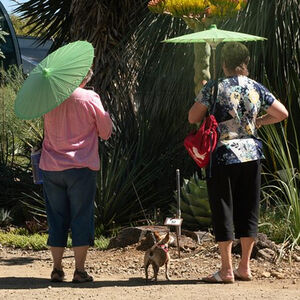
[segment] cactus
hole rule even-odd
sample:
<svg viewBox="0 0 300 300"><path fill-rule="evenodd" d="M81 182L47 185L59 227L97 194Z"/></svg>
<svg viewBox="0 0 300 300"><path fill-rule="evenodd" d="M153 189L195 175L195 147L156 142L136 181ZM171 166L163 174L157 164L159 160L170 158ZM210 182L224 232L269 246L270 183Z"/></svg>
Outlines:
<svg viewBox="0 0 300 300"><path fill-rule="evenodd" d="M183 179L183 185L181 188L181 195L180 199L181 203L181 215L183 219L183 227L189 229L193 230L202 229L207 229L211 224L211 213L208 198L206 183L204 180L200 180L196 172L190 179ZM174 214L177 210L177 208L175 205L171 205L171 210ZM175 192L175 197L177 200L177 192Z"/></svg>

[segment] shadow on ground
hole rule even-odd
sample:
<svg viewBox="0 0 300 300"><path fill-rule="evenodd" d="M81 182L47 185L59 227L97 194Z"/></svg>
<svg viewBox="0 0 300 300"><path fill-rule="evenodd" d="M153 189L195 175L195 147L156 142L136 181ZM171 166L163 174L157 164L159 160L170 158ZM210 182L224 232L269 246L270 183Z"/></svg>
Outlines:
<svg viewBox="0 0 300 300"><path fill-rule="evenodd" d="M15 257L17 258L7 259L1 259L1 265L10 265L8 266L15 265L24 265L33 263L33 261L37 259L30 257Z"/></svg>
<svg viewBox="0 0 300 300"><path fill-rule="evenodd" d="M15 265L22 265L31 264L35 261L52 261L51 258L30 257L29 257L13 257L15 258L3 259L2 257L1 261L1 265L6 265L10 266ZM72 258L74 256L64 256L64 259L68 258Z"/></svg>
<svg viewBox="0 0 300 300"><path fill-rule="evenodd" d="M0 280L0 289L34 289L47 288L50 286L53 288L90 288L113 287L135 287L140 286L163 285L184 285L189 284L202 283L198 280L178 280L164 281L152 282L146 283L144 278L131 278L127 280L96 280L93 282L77 284L70 282L66 281L61 283L56 283L50 282L49 278L21 277L2 277Z"/></svg>

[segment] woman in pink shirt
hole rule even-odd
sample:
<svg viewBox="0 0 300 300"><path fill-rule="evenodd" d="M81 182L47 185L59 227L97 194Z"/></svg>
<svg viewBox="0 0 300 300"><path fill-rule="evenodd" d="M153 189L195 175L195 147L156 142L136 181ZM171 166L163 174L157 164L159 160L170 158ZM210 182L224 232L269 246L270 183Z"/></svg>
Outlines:
<svg viewBox="0 0 300 300"><path fill-rule="evenodd" d="M88 248L94 244L94 201L96 190L96 174L100 167L98 148L98 137L106 140L110 137L112 130L112 122L110 117L103 107L99 95L92 91L84 89L85 85L89 82L93 74L91 69L81 84L71 95L68 99L44 116L44 138L40 163L43 176L43 185L49 231L48 244L50 248L54 264L51 276L51 281L60 282L64 280L64 273L62 267L62 260L64 249L67 244L68 233L70 228L72 235L72 243L75 259L75 269L73 279L75 283L91 281L94 279L85 272L85 262Z"/></svg>

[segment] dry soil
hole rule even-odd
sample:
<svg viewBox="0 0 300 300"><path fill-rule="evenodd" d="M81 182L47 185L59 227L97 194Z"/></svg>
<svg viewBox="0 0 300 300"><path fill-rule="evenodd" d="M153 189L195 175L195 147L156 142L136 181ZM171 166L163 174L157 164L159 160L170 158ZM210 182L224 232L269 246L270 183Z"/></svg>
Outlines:
<svg viewBox="0 0 300 300"><path fill-rule="evenodd" d="M75 284L71 283L74 269L73 253L70 249L66 250L63 263L66 276L66 281L62 283L50 283L49 278L52 267L49 251L27 251L0 246L0 299L112 299L238 299L300 299L300 262L282 261L276 264L272 262L252 260L252 271L255 279L250 282L236 282L232 284L208 284L201 282L201 278L217 270L220 258L216 248L213 244L205 244L194 251L182 253L179 259L176 249L169 249L172 258L171 267L171 281L165 280L163 267L159 272L159 282L146 284L144 279L143 258L144 253L132 246L121 249L114 249L102 251L91 249L88 254L87 263L87 270L95 278L93 283ZM238 257L234 257L234 262L237 262Z"/></svg>

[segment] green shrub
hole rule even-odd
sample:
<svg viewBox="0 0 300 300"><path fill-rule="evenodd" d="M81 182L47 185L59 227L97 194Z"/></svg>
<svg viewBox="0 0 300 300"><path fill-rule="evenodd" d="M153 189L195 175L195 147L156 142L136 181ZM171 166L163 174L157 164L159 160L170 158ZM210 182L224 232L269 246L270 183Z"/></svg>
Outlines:
<svg viewBox="0 0 300 300"><path fill-rule="evenodd" d="M287 225L285 216L283 216L281 210L275 207L268 207L262 209L260 217L259 230L259 232L266 234L270 240L274 241L276 243L283 243L285 239L287 230Z"/></svg>
<svg viewBox="0 0 300 300"><path fill-rule="evenodd" d="M38 250L42 250L47 249L47 235L45 234L35 234L30 236L22 235L14 233L8 233L0 232L0 243L4 246L11 246L16 248L27 249Z"/></svg>
<svg viewBox="0 0 300 300"><path fill-rule="evenodd" d="M7 70L0 69L0 107L1 109L0 120L0 207L11 210L12 223L18 225L23 225L26 220L30 219L28 209L21 203L22 199L26 203L30 204L33 200L25 194L31 195L35 192L41 194L41 187L33 184L32 180L30 160L30 148L40 142L42 138L42 121L39 119L32 121L24 121L17 118L14 112L14 102L17 92L20 88L24 80L22 69L15 66L13 66Z"/></svg>
<svg viewBox="0 0 300 300"><path fill-rule="evenodd" d="M48 234L38 234L38 233L30 235L27 229L23 228L17 228L11 232L0 232L0 245L7 246L16 248L37 250L43 250L48 249L47 242ZM109 243L109 239L102 236L95 239L95 248L99 250L105 250ZM67 245L68 249L72 247L72 241L70 237L68 237Z"/></svg>
<svg viewBox="0 0 300 300"><path fill-rule="evenodd" d="M289 242L292 248L296 245L300 243L300 193L299 195L300 175L299 171L300 163L300 149L297 138L297 131L295 127L291 127L294 131L296 144L292 145L287 139L284 126L280 123L278 127L271 125L264 127L262 132L264 140L271 153L273 154L277 169L277 171L269 172L265 173L266 184L262 188L262 190L265 202L276 207L273 214L278 214L279 218L282 218L282 236L280 239ZM297 157L293 158L291 154L292 148L296 149Z"/></svg>
<svg viewBox="0 0 300 300"><path fill-rule="evenodd" d="M109 244L109 240L111 239L107 238L106 238L102 236L100 237L95 239L94 247L99 250L103 250L107 249L107 248Z"/></svg>

